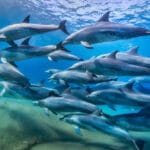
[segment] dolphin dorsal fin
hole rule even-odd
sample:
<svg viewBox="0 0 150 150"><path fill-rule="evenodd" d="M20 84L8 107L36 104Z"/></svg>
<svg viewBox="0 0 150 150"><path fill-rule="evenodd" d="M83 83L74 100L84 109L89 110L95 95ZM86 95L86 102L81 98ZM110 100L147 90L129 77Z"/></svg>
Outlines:
<svg viewBox="0 0 150 150"><path fill-rule="evenodd" d="M133 55L137 55L138 54L138 50L139 46L136 46L132 48L127 51L128 54Z"/></svg>
<svg viewBox="0 0 150 150"><path fill-rule="evenodd" d="M118 52L118 50L117 50L113 52L108 55L107 58L109 58L116 59L116 55Z"/></svg>
<svg viewBox="0 0 150 150"><path fill-rule="evenodd" d="M135 81L130 81L132 82L128 82L128 83L124 85L125 86L120 89L125 90L133 91L133 86L134 88Z"/></svg>
<svg viewBox="0 0 150 150"><path fill-rule="evenodd" d="M30 21L30 15L29 15L27 16L26 16L22 22L25 23L29 23Z"/></svg>
<svg viewBox="0 0 150 150"><path fill-rule="evenodd" d="M30 42L31 37L30 37L26 38L26 39L22 41L21 45L29 45L29 40Z"/></svg>
<svg viewBox="0 0 150 150"><path fill-rule="evenodd" d="M100 109L96 110L91 114L89 115L94 116L101 116L103 114L102 110L98 110Z"/></svg>
<svg viewBox="0 0 150 150"><path fill-rule="evenodd" d="M70 94L71 92L71 87L69 87L62 93L65 94Z"/></svg>
<svg viewBox="0 0 150 150"><path fill-rule="evenodd" d="M107 12L103 15L102 16L98 21L99 22L104 21L105 22L109 22L109 17L110 11Z"/></svg>

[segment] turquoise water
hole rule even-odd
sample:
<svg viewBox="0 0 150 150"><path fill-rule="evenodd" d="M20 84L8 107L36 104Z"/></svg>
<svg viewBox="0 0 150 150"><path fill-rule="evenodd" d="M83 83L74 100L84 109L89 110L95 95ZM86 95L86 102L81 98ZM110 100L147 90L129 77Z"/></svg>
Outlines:
<svg viewBox="0 0 150 150"><path fill-rule="evenodd" d="M99 140L94 138L98 135L87 131L83 131L85 136L83 137L79 137L74 134L72 127L64 123L60 123L55 115L51 114L52 116L48 117L44 114L42 108L35 107L31 102L16 100L13 96L5 99L1 98L0 116L3 116L3 121L0 127L0 136L3 142L0 142L0 150L28 150L33 148L33 150L52 150L50 149L57 150L62 149L66 146L69 150L74 149L71 147L77 147L78 149L95 150L100 148L106 150L112 149L116 150L120 149L127 150L133 149L132 145L123 141L123 142L115 139L115 142L108 136L101 134L99 135ZM71 33L86 26L95 23L106 11L111 11L110 17L110 21L126 24L139 26L150 30L150 20L149 16L150 8L150 0L145 0L141 1L135 0L132 1L128 0L110 0L55 0L4 0L6 1L0 0L0 29L8 25L21 22L27 15L31 15L31 23L52 24L58 24L66 18L67 22L66 26L70 34ZM139 46L139 55L150 57L149 45L150 41L150 36L141 37L98 44L94 44L94 49L91 50L87 49L80 45L69 45L65 47L70 50L72 54L74 54L85 60L98 55L112 52L113 50L125 51L135 46ZM45 80L45 85L49 87L53 86L48 80L48 75L45 71L51 68L55 68L63 70L75 63L74 61L64 61L52 62L47 59L47 56L42 58L34 58L16 62L20 71L29 79L31 83L38 83L42 80ZM54 45L65 39L67 35L60 31L54 31L56 32L51 32L34 36L30 39L30 44L36 46ZM128 109L122 107L118 107L119 111L115 112L108 108L103 107L105 111L111 113L125 113L129 111L138 111L132 108ZM144 133L132 133L137 137L143 137L149 142L150 138L148 132ZM147 90L146 94L150 94L150 83L144 83ZM8 47L8 43L2 42L0 44L1 49ZM130 77L121 77L120 80L127 81ZM108 139L108 142L100 140L104 138ZM70 141L64 146L64 141ZM15 43L19 43L23 40L19 40ZM36 147L36 144L44 144ZM111 143L114 146L107 146ZM82 145L85 141L88 142ZM85 146L88 143L89 147ZM145 149L148 149L146 144Z"/></svg>

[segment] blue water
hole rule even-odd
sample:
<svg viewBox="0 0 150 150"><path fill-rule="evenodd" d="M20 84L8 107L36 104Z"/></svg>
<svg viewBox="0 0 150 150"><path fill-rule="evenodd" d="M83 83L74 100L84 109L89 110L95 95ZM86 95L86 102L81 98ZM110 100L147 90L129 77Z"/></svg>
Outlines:
<svg viewBox="0 0 150 150"><path fill-rule="evenodd" d="M150 23L149 13L150 11L150 0L132 0L134 1L126 0L114 0L76 0L25 0L6 0L4 1L0 0L0 4L1 8L0 13L0 28L10 24L21 22L24 18L26 16L30 14L31 16L31 22L35 23L50 24L59 24L60 21L66 19L67 21L67 28L70 33L76 30L96 22L104 12L111 10L110 20L116 22L126 24L136 25L150 30L149 22ZM66 47L73 52L72 53L77 55L82 58L87 59L93 56L101 54L110 52L116 50L124 51L134 46L139 45L139 55L150 57L149 45L150 41L149 35L146 37L140 37L132 39L127 40L123 40L98 44L95 44L93 50L89 50L79 45L72 45ZM47 79L48 75L44 72L46 69L53 68L65 69L75 62L64 61L56 62L51 62L46 58L36 58L28 60L17 62L20 70L29 78L31 82L38 82L43 79ZM64 39L66 35L60 31L48 33L35 36L31 39L30 44L38 46L55 44ZM1 48L9 46L4 43L0 43ZM21 41L17 41L18 43Z"/></svg>
<svg viewBox="0 0 150 150"><path fill-rule="evenodd" d="M8 25L21 22L27 15L31 15L31 23L50 24L59 24L62 20L66 19L67 23L66 25L69 32L71 33L88 25L95 23L101 16L103 14L108 11L111 11L110 18L111 21L120 23L125 24L134 25L145 28L150 30L150 16L149 18L150 10L150 0L86 0L26 0L0 0L0 29ZM126 40L122 40L111 42L96 44L93 45L94 49L91 50L87 49L80 45L70 45L65 47L71 51L71 53L76 55L85 60L98 55L112 52L113 50L125 51L135 46L139 46L139 55L150 57L150 36L145 36ZM46 85L51 85L48 81L48 74L44 72L51 68L55 68L63 70L71 66L76 62L67 61L63 61L53 62L48 60L46 56L42 58L34 58L27 60L20 61L16 62L20 71L29 79L31 83L37 83L44 79L46 81ZM30 45L37 46L54 45L65 39L67 35L60 31L53 32L37 35L32 37L30 41ZM2 49L8 47L8 44L4 42L0 42L0 48ZM150 83L145 83L144 87L148 90L147 93L149 95ZM126 81L130 78L125 77L121 77L120 80ZM123 109L120 107L121 113L124 113L129 110ZM18 40L17 43L19 43L23 40ZM130 111L135 111L134 109L130 109ZM110 112L115 113L109 109Z"/></svg>

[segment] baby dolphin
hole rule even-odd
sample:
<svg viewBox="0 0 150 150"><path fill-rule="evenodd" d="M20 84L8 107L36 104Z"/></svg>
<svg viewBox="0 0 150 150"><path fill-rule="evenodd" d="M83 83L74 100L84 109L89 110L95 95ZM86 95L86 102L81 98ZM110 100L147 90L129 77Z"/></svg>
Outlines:
<svg viewBox="0 0 150 150"><path fill-rule="evenodd" d="M142 36L150 35L150 31L140 27L133 26L116 23L111 22L109 21L109 17L110 11L109 11L105 13L96 23L81 29L71 34L64 40L63 44L78 44L80 43L87 48L94 48L90 45L92 44L118 40L125 39L127 39Z"/></svg>
<svg viewBox="0 0 150 150"><path fill-rule="evenodd" d="M22 23L15 24L7 26L1 29L0 30L0 41L4 41L8 42L11 46L15 46L14 40L22 39L23 38L34 35L43 33L48 32L49 32L61 29L64 33L68 34L68 33L65 26L66 20L64 20L58 25L50 24L52 25L47 25L37 24L29 23L30 21L30 15L28 16L24 19Z"/></svg>
<svg viewBox="0 0 150 150"><path fill-rule="evenodd" d="M100 117L95 115L96 114L89 115L77 114L69 114L71 115L66 115L59 119L63 120L68 123L74 126L75 131L78 135L82 135L80 128L87 129L85 130L97 131L105 133L109 135L115 136L116 137L123 138L127 140L132 142L136 150L142 150L142 147L137 147L139 146L138 144L128 132L122 128L119 127L110 122L106 121Z"/></svg>
<svg viewBox="0 0 150 150"><path fill-rule="evenodd" d="M98 108L94 105L87 102L82 101L77 99L72 99L71 97L71 99L63 97L50 97L39 101L37 101L34 103L42 107L47 108L52 112L56 114L59 113L63 113L78 112L87 113L91 113L100 109Z"/></svg>
<svg viewBox="0 0 150 150"><path fill-rule="evenodd" d="M48 59L53 61L66 60L82 61L84 59L79 58L79 57L72 54L70 54L64 51L60 50L53 52L48 55Z"/></svg>

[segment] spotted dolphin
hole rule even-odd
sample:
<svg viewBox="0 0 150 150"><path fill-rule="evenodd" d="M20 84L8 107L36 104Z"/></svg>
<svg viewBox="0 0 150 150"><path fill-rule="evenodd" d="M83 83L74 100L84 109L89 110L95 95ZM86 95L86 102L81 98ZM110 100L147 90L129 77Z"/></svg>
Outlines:
<svg viewBox="0 0 150 150"><path fill-rule="evenodd" d="M9 25L1 29L0 30L0 41L5 41L9 43L9 44L13 46L17 45L13 42L16 40L24 38L30 36L43 33L48 32L49 32L61 29L61 30L67 34L68 34L68 33L65 26L66 20L63 20L59 25L55 25L53 24L49 25L37 24L29 23L30 21L30 15L28 16L24 19L22 23L15 24Z"/></svg>
<svg viewBox="0 0 150 150"><path fill-rule="evenodd" d="M75 32L71 34L65 39L63 43L66 44L78 44L80 43L87 48L93 48L90 44L99 43L113 41L117 40L126 39L142 36L150 35L150 31L143 28L134 26L111 22L109 21L109 17L110 11L108 11L94 24L90 25Z"/></svg>

